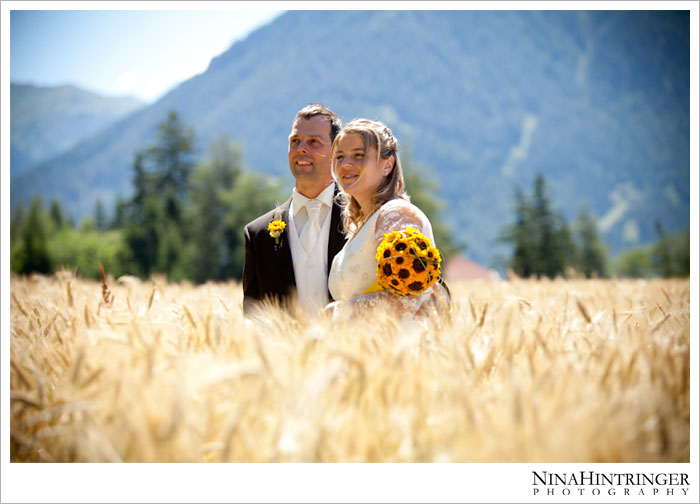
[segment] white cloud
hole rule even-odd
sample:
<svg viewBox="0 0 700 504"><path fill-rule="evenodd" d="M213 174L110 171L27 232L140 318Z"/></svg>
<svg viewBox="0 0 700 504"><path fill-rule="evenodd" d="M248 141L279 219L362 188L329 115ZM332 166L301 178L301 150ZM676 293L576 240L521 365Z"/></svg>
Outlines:
<svg viewBox="0 0 700 504"><path fill-rule="evenodd" d="M504 164L501 169L502 176L511 176L514 174L516 165L527 158L529 151L533 135L538 125L538 120L536 116L528 114L523 119L521 136L518 144L512 147Z"/></svg>
<svg viewBox="0 0 700 504"><path fill-rule="evenodd" d="M598 220L598 226L602 233L606 233L611 229L613 225L620 221L628 211L632 203L642 198L641 192L635 188L631 182L627 182L617 186L611 193L609 197L614 205Z"/></svg>
<svg viewBox="0 0 700 504"><path fill-rule="evenodd" d="M668 185L664 190L665 195L673 204L677 206L681 204L681 199L674 187L670 185Z"/></svg>
<svg viewBox="0 0 700 504"><path fill-rule="evenodd" d="M622 234L623 241L634 244L638 243L640 236L640 232L639 227L636 221L632 219L628 219L625 223L623 227Z"/></svg>

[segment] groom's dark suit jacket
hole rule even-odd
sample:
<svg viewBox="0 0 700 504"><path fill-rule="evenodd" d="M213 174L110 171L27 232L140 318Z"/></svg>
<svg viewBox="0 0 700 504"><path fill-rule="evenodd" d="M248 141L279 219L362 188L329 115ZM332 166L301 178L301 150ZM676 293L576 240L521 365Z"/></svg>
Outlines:
<svg viewBox="0 0 700 504"><path fill-rule="evenodd" d="M284 306L295 296L296 285L290 245L288 238L290 230L289 223L289 210L292 199L291 197L277 209L269 212L249 223L244 229L245 241L245 260L243 274L243 290L244 294L243 311L247 313L256 302L268 298L279 302ZM328 272L334 257L344 247L345 239L342 229L339 206L335 202L332 208L328 244ZM284 221L287 225L279 238L279 244L271 237L267 228L269 223L276 219Z"/></svg>

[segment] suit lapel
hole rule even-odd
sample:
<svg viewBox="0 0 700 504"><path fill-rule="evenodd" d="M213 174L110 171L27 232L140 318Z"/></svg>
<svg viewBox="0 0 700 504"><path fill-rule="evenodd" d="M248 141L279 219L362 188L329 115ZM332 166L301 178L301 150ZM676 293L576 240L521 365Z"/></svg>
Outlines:
<svg viewBox="0 0 700 504"><path fill-rule="evenodd" d="M275 256L278 263L279 270L287 273L287 282L291 283L293 287L295 284L295 278L289 238L289 234L291 231L289 224L289 210L291 202L291 197L285 203L280 206L281 214L279 218L287 225L284 232L282 233L280 243L275 249Z"/></svg>

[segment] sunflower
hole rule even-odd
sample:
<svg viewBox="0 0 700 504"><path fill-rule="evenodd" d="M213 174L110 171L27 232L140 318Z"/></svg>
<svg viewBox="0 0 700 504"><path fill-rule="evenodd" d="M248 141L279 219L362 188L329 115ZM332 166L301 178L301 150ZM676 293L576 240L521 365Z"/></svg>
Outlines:
<svg viewBox="0 0 700 504"><path fill-rule="evenodd" d="M279 238L286 226L286 222L279 220L274 220L270 222L267 229L271 237L275 239L275 243L279 245Z"/></svg>
<svg viewBox="0 0 700 504"><path fill-rule="evenodd" d="M386 233L384 239L377 249L377 275L379 285L400 295L419 294L425 291L437 281L440 275L440 269L441 257L439 251L433 246L428 238L414 228L408 227L404 230Z"/></svg>

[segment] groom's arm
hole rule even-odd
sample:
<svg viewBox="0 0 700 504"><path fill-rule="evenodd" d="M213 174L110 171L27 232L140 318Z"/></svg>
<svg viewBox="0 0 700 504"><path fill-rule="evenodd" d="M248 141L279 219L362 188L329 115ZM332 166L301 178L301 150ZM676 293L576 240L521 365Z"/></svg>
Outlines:
<svg viewBox="0 0 700 504"><path fill-rule="evenodd" d="M245 315L255 302L260 299L259 284L257 274L256 256L249 226L244 227L245 247L245 254L243 272L243 292L244 296L243 303L243 311Z"/></svg>

